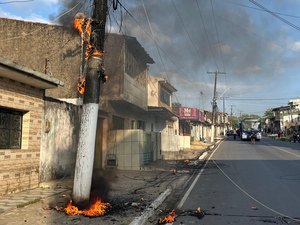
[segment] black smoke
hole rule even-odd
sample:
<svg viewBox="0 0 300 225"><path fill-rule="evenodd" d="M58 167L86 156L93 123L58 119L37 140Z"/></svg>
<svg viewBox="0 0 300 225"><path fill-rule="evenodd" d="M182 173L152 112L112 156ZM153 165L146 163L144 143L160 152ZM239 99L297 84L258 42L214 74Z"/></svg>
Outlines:
<svg viewBox="0 0 300 225"><path fill-rule="evenodd" d="M64 1L60 1L60 6L59 15L53 15L51 16L51 20L52 20L67 28L72 28L73 26L73 20L76 14L79 13L84 13L87 17L91 17L93 8L93 1L91 0L84 1L82 0L62 0Z"/></svg>

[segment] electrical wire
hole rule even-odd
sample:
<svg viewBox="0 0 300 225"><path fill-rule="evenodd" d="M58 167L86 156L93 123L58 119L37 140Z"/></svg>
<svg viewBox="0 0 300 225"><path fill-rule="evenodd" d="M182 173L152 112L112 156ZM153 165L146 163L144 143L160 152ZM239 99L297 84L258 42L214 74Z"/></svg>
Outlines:
<svg viewBox="0 0 300 225"><path fill-rule="evenodd" d="M262 9L253 7L239 3L233 2L228 2L231 4L237 5L242 7L256 10L261 11L265 11ZM282 13L283 12L271 11L274 13L278 15L280 15L290 17L299 19L300 17L300 16L298 16L290 14Z"/></svg>
<svg viewBox="0 0 300 225"><path fill-rule="evenodd" d="M251 199L268 210L272 212L285 218L287 218L297 222L300 222L300 219L297 219L282 213L278 211L273 209L260 201L255 198L242 188L226 174L220 167L215 160L212 160L213 162L216 166L227 179L237 188L243 193Z"/></svg>
<svg viewBox="0 0 300 225"><path fill-rule="evenodd" d="M295 29L299 31L300 31L300 27L299 27L296 25L281 17L275 13L269 10L260 4L253 0L249 0L249 1L265 11L272 15L283 22Z"/></svg>
<svg viewBox="0 0 300 225"><path fill-rule="evenodd" d="M123 4L119 2L119 4L125 11L130 17L137 25L139 29L145 33L148 37L153 40L151 35L141 27L140 23L138 21L129 11ZM164 52L164 54L172 64L176 67L177 71L179 71L184 75L186 75L186 71L184 71L180 68L178 66L176 62L174 62L174 61L165 50L158 45L158 47L163 54Z"/></svg>
<svg viewBox="0 0 300 225"><path fill-rule="evenodd" d="M9 41L9 40L13 40L26 37L27 36L28 36L47 28L47 26L44 26L40 28L28 33L20 35L21 36L16 36L9 38L5 39L1 39L0 42ZM74 10L77 7L81 4L81 8L83 5L83 3L81 2L79 2L70 9L64 12L55 18L54 21L58 20L58 19Z"/></svg>
<svg viewBox="0 0 300 225"><path fill-rule="evenodd" d="M120 4L121 8L125 9L124 10L129 16L137 25L138 28L143 32L151 39L154 41L152 35L150 34L142 28L139 22L129 10L121 3ZM165 50L158 45L157 46L161 52L162 53L163 53L168 60L177 68L177 71L180 71L182 77L183 76L186 74L186 71L183 71L179 66L178 68L178 64L175 62L173 60ZM178 99L176 92L175 95L174 93L175 97L176 98ZM211 77L210 78L211 80Z"/></svg>
<svg viewBox="0 0 300 225"><path fill-rule="evenodd" d="M293 98L232 98L228 97L227 100L234 100L249 101L265 101L272 100L270 101L285 100L296 99L299 97Z"/></svg>
<svg viewBox="0 0 300 225"><path fill-rule="evenodd" d="M16 1L12 1L0 2L0 4L4 4L19 3L23 3L32 2L35 0L14 0Z"/></svg>
<svg viewBox="0 0 300 225"><path fill-rule="evenodd" d="M200 19L202 24L203 32L205 35L206 41L208 44L209 50L214 61L217 68L218 71L219 69L217 62L217 61L214 54L213 53L213 52L208 34L204 21L201 11L200 6L198 0L195 0L199 13ZM213 83L212 78L209 76L211 80L212 84ZM208 69L205 70L208 71Z"/></svg>
<svg viewBox="0 0 300 225"><path fill-rule="evenodd" d="M218 44L219 52L218 50L219 56L221 59L221 60L223 67L223 71L225 71L225 67L224 60L222 54L221 44L220 37L218 29L216 22L216 18L215 16L214 9L213 5L212 0L210 0L212 11L214 25L216 32L217 36L216 34Z"/></svg>
<svg viewBox="0 0 300 225"><path fill-rule="evenodd" d="M190 41L192 49L194 50L196 54L199 58L200 60L202 59L199 53L200 51L197 43L194 43L184 21L176 5L173 0L171 0L171 1L176 13L182 24L182 26L187 36L189 41ZM216 61L215 62L217 67L219 66L217 64ZM205 74L205 71L204 72Z"/></svg>
<svg viewBox="0 0 300 225"><path fill-rule="evenodd" d="M165 64L162 59L162 57L159 50L158 45L154 37L153 31L149 18L144 2L144 0L142 0L143 8L147 19L148 25L150 29L150 34L151 32L152 38L153 40L157 51L159 56L160 60L165 72L167 71L166 68ZM169 80L168 76L167 79Z"/></svg>

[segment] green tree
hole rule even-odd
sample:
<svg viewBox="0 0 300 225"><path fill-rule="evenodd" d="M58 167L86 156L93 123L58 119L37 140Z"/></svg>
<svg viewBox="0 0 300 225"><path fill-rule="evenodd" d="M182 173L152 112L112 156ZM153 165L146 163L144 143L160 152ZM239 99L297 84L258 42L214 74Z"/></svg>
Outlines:
<svg viewBox="0 0 300 225"><path fill-rule="evenodd" d="M240 119L236 117L229 117L229 123L234 127L238 126L238 125L240 121Z"/></svg>
<svg viewBox="0 0 300 225"><path fill-rule="evenodd" d="M272 117L274 116L272 109L273 108L270 108L266 110L264 114L264 117L269 117L267 118Z"/></svg>

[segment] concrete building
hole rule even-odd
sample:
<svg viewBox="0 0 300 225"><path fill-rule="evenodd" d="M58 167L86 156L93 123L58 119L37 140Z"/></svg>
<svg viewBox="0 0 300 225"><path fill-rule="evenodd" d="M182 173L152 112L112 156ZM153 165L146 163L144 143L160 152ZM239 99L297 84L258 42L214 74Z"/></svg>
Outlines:
<svg viewBox="0 0 300 225"><path fill-rule="evenodd" d="M177 91L175 87L170 84L167 80L159 77L149 76L148 79L148 120L147 124L149 125L147 131L153 133L151 134L159 138L157 143L159 150L158 154L156 154L158 159L160 158L167 159L173 159L177 157L181 148L182 144L182 140L179 134L179 125L178 114L173 112L172 103L173 93Z"/></svg>
<svg viewBox="0 0 300 225"><path fill-rule="evenodd" d="M139 169L145 164L152 162L156 158L158 150L153 147L158 145L152 143L152 136L147 133L150 129L148 119L148 64L154 63L153 60L134 37L113 34L109 34L105 46L106 51L105 66L109 79L102 87L100 102L100 108L106 112L106 116L100 118L97 131L98 139L103 141L101 149L95 151L103 154L101 158L103 161L102 166L128 170Z"/></svg>
<svg viewBox="0 0 300 225"><path fill-rule="evenodd" d="M283 106L275 108L272 109L272 110L274 114L274 120L272 120L273 123L269 125L273 129L272 131L273 133L277 133L278 131L282 131L288 134L292 132L292 130L299 131L300 129L300 99L294 99L289 101L287 106Z"/></svg>
<svg viewBox="0 0 300 225"><path fill-rule="evenodd" d="M37 187L39 183L39 176L41 148L41 141L42 133L46 129L45 125L42 132L42 127L44 114L44 98L45 90L55 88L63 84L61 81L6 59L0 58L0 196L10 193L19 191L30 188Z"/></svg>
<svg viewBox="0 0 300 225"><path fill-rule="evenodd" d="M148 66L154 62L144 49L134 37L114 34L108 34L105 43L105 61L104 66L109 77L107 82L101 85L100 109L98 116L97 136L96 143L94 169L100 169L111 167L122 169L140 169L145 164L162 157L164 150L177 151L177 146L173 147L172 138L167 139L169 144L163 146L162 136L178 135L178 127L170 106L165 97L176 89L162 79L157 81L158 92L161 96L158 104L148 106L148 95L149 81ZM1 18L0 23L0 37L1 41L0 48L3 57L51 77L56 77L64 83L63 87L45 90L44 117L42 121L50 128L41 134L40 167L39 180L44 181L54 179L73 174L80 124L82 95L78 93L77 88L78 81L84 69L84 53L80 36L77 32L66 29L60 26Z"/></svg>

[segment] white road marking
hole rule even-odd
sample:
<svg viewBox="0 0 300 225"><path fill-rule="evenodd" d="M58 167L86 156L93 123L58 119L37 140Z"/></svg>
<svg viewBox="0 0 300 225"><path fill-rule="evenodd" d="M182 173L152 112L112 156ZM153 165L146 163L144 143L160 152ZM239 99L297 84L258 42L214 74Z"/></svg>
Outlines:
<svg viewBox="0 0 300 225"><path fill-rule="evenodd" d="M179 210L182 207L185 202L187 198L190 194L195 185L200 177L204 171L208 163L212 157L219 147L220 145L217 146L217 147L212 153L209 157L207 161L205 162L204 166L200 171L196 177L192 184L189 188L188 190L183 197L177 207Z"/></svg>
<svg viewBox="0 0 300 225"><path fill-rule="evenodd" d="M274 148L287 153L289 154L297 157L300 158L300 155L293 153L278 147L274 146L271 146Z"/></svg>

